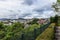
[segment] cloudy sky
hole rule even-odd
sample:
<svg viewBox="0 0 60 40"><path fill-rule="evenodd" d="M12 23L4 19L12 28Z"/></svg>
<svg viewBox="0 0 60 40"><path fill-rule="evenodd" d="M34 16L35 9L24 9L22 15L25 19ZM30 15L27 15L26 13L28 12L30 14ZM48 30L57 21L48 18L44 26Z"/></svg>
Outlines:
<svg viewBox="0 0 60 40"><path fill-rule="evenodd" d="M51 7L52 4L56 2L56 0L0 0L0 18L27 18L25 19L32 18L47 18L51 16L54 16L55 15Z"/></svg>

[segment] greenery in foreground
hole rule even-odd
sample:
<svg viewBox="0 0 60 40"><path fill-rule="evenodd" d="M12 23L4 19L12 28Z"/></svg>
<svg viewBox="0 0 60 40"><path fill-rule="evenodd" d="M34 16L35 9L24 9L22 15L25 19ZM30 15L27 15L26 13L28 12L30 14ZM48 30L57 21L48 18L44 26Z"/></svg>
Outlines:
<svg viewBox="0 0 60 40"><path fill-rule="evenodd" d="M23 31L25 33L25 36L27 36L26 38L28 38L26 40L28 40L31 37L33 38L34 35L33 32L34 32L34 29L37 29L40 28L40 25L37 23L37 19L31 22L29 24L32 24L29 26L30 27L24 28L24 24L17 22L17 23L14 23L12 25L8 25L8 26L7 25L4 25L4 23L0 22L0 40L20 40L21 37L21 35ZM47 39L47 37L51 38L51 36L54 36L52 35L53 34L53 29L55 28L50 26L53 26L54 24L51 24L48 29L45 30L49 30L49 31L45 31L41 34L41 37L39 36L39 38L44 38L44 36L46 36L46 38L45 39ZM39 33L39 31L37 31L37 34ZM51 20L53 20L52 18ZM45 34L45 32L47 33ZM49 34L51 34L50 36ZM52 31L50 32L50 31ZM52 22L53 22L53 21ZM44 33L44 34L43 34ZM44 35L45 34L45 35ZM38 37L37 38L38 38Z"/></svg>
<svg viewBox="0 0 60 40"><path fill-rule="evenodd" d="M34 31L35 28L39 28L41 26L38 24L31 24L28 28L24 29L24 24L17 22L18 23L14 23L11 25L6 26L8 25L4 25L4 23L0 22L0 40L20 40L21 35L24 30L25 34L27 34L29 32Z"/></svg>
<svg viewBox="0 0 60 40"><path fill-rule="evenodd" d="M52 23L45 31L36 38L36 40L53 40L54 36L54 25L56 24Z"/></svg>
<svg viewBox="0 0 60 40"><path fill-rule="evenodd" d="M55 23L55 26L60 26L60 16L56 15L55 17L50 17L50 21L51 23Z"/></svg>
<svg viewBox="0 0 60 40"><path fill-rule="evenodd" d="M0 40L10 40L12 38L17 38L19 35L21 30L23 30L23 24L22 24L18 22L19 23L15 23L11 25L9 25L7 26L2 23L0 23Z"/></svg>

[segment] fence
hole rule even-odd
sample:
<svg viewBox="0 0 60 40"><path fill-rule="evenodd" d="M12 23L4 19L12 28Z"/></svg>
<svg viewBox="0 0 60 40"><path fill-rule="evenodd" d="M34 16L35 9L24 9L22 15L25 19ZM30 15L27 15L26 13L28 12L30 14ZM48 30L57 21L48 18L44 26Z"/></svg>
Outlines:
<svg viewBox="0 0 60 40"><path fill-rule="evenodd" d="M37 36L41 34L50 24L49 22L48 24L44 25L39 28L36 29L36 28L32 31L26 32L28 33L22 32L22 33L19 39L17 40L35 40Z"/></svg>

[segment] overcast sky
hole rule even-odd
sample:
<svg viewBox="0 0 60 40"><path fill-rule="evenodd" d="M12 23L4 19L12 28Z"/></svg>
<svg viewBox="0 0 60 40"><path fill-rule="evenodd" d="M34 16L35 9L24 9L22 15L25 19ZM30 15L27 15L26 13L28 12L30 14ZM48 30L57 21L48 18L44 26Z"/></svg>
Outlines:
<svg viewBox="0 0 60 40"><path fill-rule="evenodd" d="M26 19L31 18L46 18L52 16L54 16L55 15L51 7L52 4L56 2L56 0L0 0L0 18L28 18Z"/></svg>

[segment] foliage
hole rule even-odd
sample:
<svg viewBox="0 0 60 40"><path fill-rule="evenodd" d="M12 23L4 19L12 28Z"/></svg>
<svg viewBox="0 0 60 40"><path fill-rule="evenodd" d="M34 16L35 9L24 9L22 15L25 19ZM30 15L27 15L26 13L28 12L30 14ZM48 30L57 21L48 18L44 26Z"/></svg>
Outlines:
<svg viewBox="0 0 60 40"><path fill-rule="evenodd" d="M3 23L0 23L1 28L0 28L0 40L22 40L23 39L23 40L32 40L35 39L41 32L40 32L41 31L40 28L42 29L42 28L45 29L46 28L46 26L45 27L43 26L43 27L40 27L40 24L32 24L32 25L30 25L29 27L26 28L24 28L24 24L17 22L12 24L12 25L4 25ZM47 25L49 25L47 24ZM44 28L43 27L44 27ZM35 35L36 34L36 35Z"/></svg>
<svg viewBox="0 0 60 40"><path fill-rule="evenodd" d="M0 23L0 40L15 40L13 39L17 40L17 36L19 39L20 33L20 31L24 29L24 24L17 22L18 23L14 23L11 25L5 25L2 23Z"/></svg>
<svg viewBox="0 0 60 40"><path fill-rule="evenodd" d="M58 18L58 26L60 26L60 15Z"/></svg>
<svg viewBox="0 0 60 40"><path fill-rule="evenodd" d="M27 24L39 24L36 22L40 19L34 18L33 21L32 21Z"/></svg>
<svg viewBox="0 0 60 40"><path fill-rule="evenodd" d="M36 40L53 40L54 36L54 25L56 24L52 23L43 33L36 38Z"/></svg>
<svg viewBox="0 0 60 40"><path fill-rule="evenodd" d="M54 17L50 17L50 22L53 23L54 23Z"/></svg>
<svg viewBox="0 0 60 40"><path fill-rule="evenodd" d="M32 25L31 25L27 28L23 30L25 38L24 40L30 40L34 39L34 29L36 29L40 28L40 25L38 24L34 24Z"/></svg>
<svg viewBox="0 0 60 40"><path fill-rule="evenodd" d="M51 23L47 23L49 24L43 25L41 27L37 25L39 24L35 24L31 26L30 27L25 29L23 32L24 34L23 39L26 40L35 40L37 36L43 32L50 24Z"/></svg>
<svg viewBox="0 0 60 40"><path fill-rule="evenodd" d="M57 26L58 26L59 16L57 15L54 16L56 17L50 17L50 21L51 23L55 23L56 25Z"/></svg>
<svg viewBox="0 0 60 40"><path fill-rule="evenodd" d="M36 29L41 27L40 26L39 24L32 24L34 25L30 25L28 28L24 29L26 33L27 32L34 31L35 27Z"/></svg>
<svg viewBox="0 0 60 40"><path fill-rule="evenodd" d="M54 21L57 27L58 25L58 15L56 15L54 19Z"/></svg>
<svg viewBox="0 0 60 40"><path fill-rule="evenodd" d="M60 0L57 0L58 3L60 3Z"/></svg>
<svg viewBox="0 0 60 40"><path fill-rule="evenodd" d="M38 24L33 24L28 27L29 28L24 29L24 24L18 22L14 23L11 25L3 25L5 24L1 22L0 25L0 40L20 40L22 33L23 32L25 32L25 34L28 34L29 32L33 32L35 28L39 28L41 26Z"/></svg>
<svg viewBox="0 0 60 40"><path fill-rule="evenodd" d="M0 30L3 30L4 28L4 26L2 22L0 22Z"/></svg>
<svg viewBox="0 0 60 40"><path fill-rule="evenodd" d="M57 13L59 11L59 7L58 7L60 3L60 0L57 0L56 4L53 4L52 6L55 10Z"/></svg>

